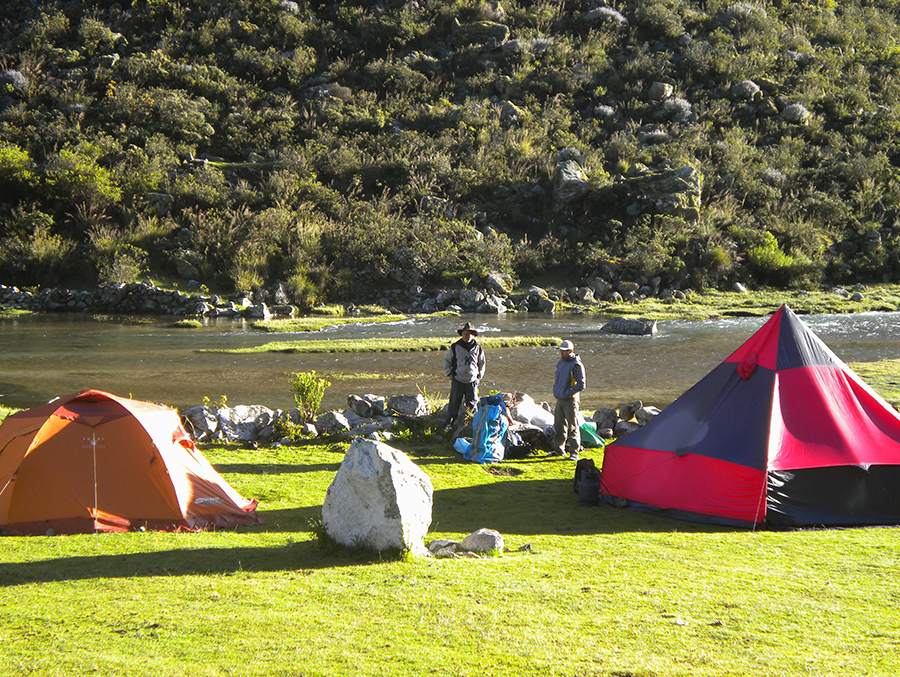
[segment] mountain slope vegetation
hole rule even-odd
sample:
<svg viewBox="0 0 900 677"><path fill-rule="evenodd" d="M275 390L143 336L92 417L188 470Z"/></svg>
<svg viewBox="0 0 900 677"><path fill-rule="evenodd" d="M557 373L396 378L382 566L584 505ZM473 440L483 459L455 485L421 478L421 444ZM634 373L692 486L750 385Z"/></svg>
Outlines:
<svg viewBox="0 0 900 677"><path fill-rule="evenodd" d="M215 289L249 291L279 283L300 304L368 298L381 289L414 285L430 288L467 286L494 269L521 281L551 276L573 285L594 274L663 287L812 286L898 280L900 137L900 6L892 0L786 2L559 0L534 1L428 0L323 3L288 0L0 1L0 279L9 285L105 284L151 277L175 283L191 279ZM634 189L635 180L687 167L699 178L696 209L682 210ZM580 192L564 200L559 190L559 167L576 163Z"/></svg>

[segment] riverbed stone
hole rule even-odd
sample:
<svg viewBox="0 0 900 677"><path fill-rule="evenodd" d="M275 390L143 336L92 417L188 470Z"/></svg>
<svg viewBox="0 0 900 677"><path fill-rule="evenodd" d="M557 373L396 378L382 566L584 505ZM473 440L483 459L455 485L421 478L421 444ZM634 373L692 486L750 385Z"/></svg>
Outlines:
<svg viewBox="0 0 900 677"><path fill-rule="evenodd" d="M644 318L628 318L618 317L612 319L601 327L602 331L610 333L629 335L655 335L658 330L657 321Z"/></svg>

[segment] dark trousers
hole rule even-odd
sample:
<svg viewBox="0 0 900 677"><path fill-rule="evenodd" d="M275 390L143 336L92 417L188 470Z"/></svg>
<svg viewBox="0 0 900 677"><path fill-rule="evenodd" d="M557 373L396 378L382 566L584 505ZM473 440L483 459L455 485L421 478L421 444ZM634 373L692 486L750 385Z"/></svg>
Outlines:
<svg viewBox="0 0 900 677"><path fill-rule="evenodd" d="M564 451L569 454L577 454L581 446L580 429L577 422L580 398L578 392L571 398L557 400L554 415L554 436L552 440L552 447L555 452L559 453Z"/></svg>
<svg viewBox="0 0 900 677"><path fill-rule="evenodd" d="M467 383L458 381L454 378L451 383L449 407L446 422L448 425L456 421L462 405L464 402L467 410L474 411L476 407L478 397L477 392L477 382L471 382Z"/></svg>

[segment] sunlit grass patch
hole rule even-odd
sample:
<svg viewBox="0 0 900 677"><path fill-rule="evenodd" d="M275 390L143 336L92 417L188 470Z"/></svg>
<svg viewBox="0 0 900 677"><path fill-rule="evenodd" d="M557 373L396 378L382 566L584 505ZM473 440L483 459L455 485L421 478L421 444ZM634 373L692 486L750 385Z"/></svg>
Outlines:
<svg viewBox="0 0 900 677"><path fill-rule="evenodd" d="M875 362L853 362L848 365L858 376L895 408L900 408L900 359L889 359Z"/></svg>
<svg viewBox="0 0 900 677"><path fill-rule="evenodd" d="M251 324L252 328L269 332L314 332L329 326L345 324L360 324L393 322L407 320L410 316L393 314L388 315L343 317L334 316L320 317L309 317L286 319L264 320L256 321Z"/></svg>
<svg viewBox="0 0 900 677"><path fill-rule="evenodd" d="M245 354L274 352L297 353L353 353L376 352L421 352L447 350L451 340L443 338L379 338L377 339L354 339L295 341L278 341L252 347L232 349L201 350L200 352L211 352ZM484 349L525 347L558 346L561 340L559 337L535 337L513 336L511 337L480 337L479 342Z"/></svg>
<svg viewBox="0 0 900 677"><path fill-rule="evenodd" d="M397 380L409 381L412 380L420 380L428 378L433 375L422 373L392 373L370 372L340 373L341 372L328 372L321 375L331 381L365 380L369 381L382 380L386 381Z"/></svg>
<svg viewBox="0 0 900 677"><path fill-rule="evenodd" d="M676 319L699 320L732 316L764 316L775 312L781 305L786 304L797 314L838 314L871 311L896 311L900 305L900 285L880 285L860 290L859 301L832 291L791 291L765 290L741 292L725 292L712 289L692 293L682 300L665 301L657 298L648 298L636 302L602 303L595 306L578 306L585 312L616 316L645 317L652 319Z"/></svg>

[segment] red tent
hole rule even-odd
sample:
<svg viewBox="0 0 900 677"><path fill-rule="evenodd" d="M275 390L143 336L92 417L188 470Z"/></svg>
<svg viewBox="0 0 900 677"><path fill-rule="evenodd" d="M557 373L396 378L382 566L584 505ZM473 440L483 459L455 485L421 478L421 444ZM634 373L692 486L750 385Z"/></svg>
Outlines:
<svg viewBox="0 0 900 677"><path fill-rule="evenodd" d="M196 529L256 524L260 521L255 515L256 502L242 498L201 455L183 428L178 413L168 407L118 397L101 391L90 390L57 399L46 405L9 415L0 426L0 531L15 534L74 533L101 531Z"/></svg>
<svg viewBox="0 0 900 677"><path fill-rule="evenodd" d="M606 446L601 476L601 495L612 504L698 521L732 524L784 526L900 524L900 415L843 363L789 308L783 305L747 342L644 427Z"/></svg>

